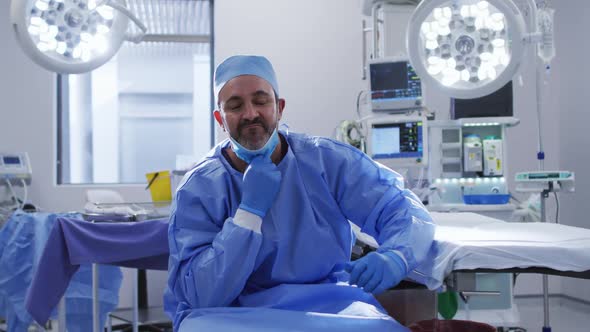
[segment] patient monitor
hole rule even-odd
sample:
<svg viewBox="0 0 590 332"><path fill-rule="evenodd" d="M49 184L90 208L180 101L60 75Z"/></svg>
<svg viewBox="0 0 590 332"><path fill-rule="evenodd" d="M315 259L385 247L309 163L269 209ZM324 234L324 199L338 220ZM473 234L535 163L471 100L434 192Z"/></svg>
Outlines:
<svg viewBox="0 0 590 332"><path fill-rule="evenodd" d="M367 120L367 152L369 156L378 162L393 169L417 166L421 167L427 165L428 158L427 141L427 120L425 116L410 116L403 114L397 115L390 115L378 117Z"/></svg>
<svg viewBox="0 0 590 332"><path fill-rule="evenodd" d="M407 58L399 57L393 58L384 58L369 61L369 72L372 107L373 111L384 111L419 108L422 103L422 84Z"/></svg>
<svg viewBox="0 0 590 332"><path fill-rule="evenodd" d="M1 186L6 181L10 181L12 185L21 185L20 181L24 181L28 185L31 181L32 173L30 164L28 154L23 152L15 153L10 153L0 152L0 178L5 180L0 182Z"/></svg>

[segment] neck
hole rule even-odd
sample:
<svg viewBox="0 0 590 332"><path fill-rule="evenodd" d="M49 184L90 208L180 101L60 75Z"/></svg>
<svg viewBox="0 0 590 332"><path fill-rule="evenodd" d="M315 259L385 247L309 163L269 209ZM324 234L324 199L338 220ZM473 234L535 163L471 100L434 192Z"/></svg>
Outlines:
<svg viewBox="0 0 590 332"><path fill-rule="evenodd" d="M229 158L232 165L239 171L243 173L247 168L249 164L248 164L237 156L231 147L231 143L226 149L227 155ZM285 153L283 146L285 138L279 133L278 134L279 138L279 142L271 155L271 161L277 166L283 158Z"/></svg>

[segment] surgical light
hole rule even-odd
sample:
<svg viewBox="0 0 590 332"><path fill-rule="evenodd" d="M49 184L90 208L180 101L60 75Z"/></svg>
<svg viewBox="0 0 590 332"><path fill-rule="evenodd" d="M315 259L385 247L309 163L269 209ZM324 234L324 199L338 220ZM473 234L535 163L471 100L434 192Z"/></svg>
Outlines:
<svg viewBox="0 0 590 332"><path fill-rule="evenodd" d="M420 77L429 84L437 86L446 94L458 98L474 98L490 94L505 85L517 71L523 54L525 33L525 21L518 7L511 0L424 0L418 6L410 20L407 35L407 45L409 57L413 66Z"/></svg>
<svg viewBox="0 0 590 332"><path fill-rule="evenodd" d="M105 63L117 52L124 40L132 40L137 42L141 39L141 35L134 36L126 35L129 19L133 20L145 34L146 28L126 9L124 0L12 0L11 7L11 22L18 40L25 53L41 66L51 71L62 73L80 73L90 71Z"/></svg>

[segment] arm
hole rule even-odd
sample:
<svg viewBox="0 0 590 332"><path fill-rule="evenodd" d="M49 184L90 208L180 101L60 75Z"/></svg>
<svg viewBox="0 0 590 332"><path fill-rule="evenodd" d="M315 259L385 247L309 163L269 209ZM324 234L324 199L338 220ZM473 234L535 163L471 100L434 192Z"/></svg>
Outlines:
<svg viewBox="0 0 590 332"><path fill-rule="evenodd" d="M434 225L428 212L416 196L409 190L403 188L403 178L398 174L372 160L367 156L354 148L343 145L339 147L334 147L330 154L333 158L337 158L337 168L325 176L331 185L333 194L346 218L360 227L361 231L374 237L380 245L379 252L392 252L401 257L408 272L413 270L426 256L433 241L434 233ZM337 141L331 144L340 145Z"/></svg>
<svg viewBox="0 0 590 332"><path fill-rule="evenodd" d="M213 184L212 181L196 181L193 177L177 192L169 228L169 240L170 252L168 285L177 301L190 308L228 306L240 294L253 270L256 257L262 242L260 231L261 218L239 209L234 217L224 218L227 214L227 202L223 199L224 195L220 191L220 183Z"/></svg>
<svg viewBox="0 0 590 332"><path fill-rule="evenodd" d="M262 219L272 204L280 187L281 175L279 171L269 158L258 157L251 162L244 174L242 188L242 200L233 218L227 218L230 203L226 201L227 189L232 187L224 172L209 170L202 176L187 181L177 192L169 230L170 257L169 262L169 288L178 302L191 308L227 306L233 302L242 291L254 268L256 259L262 242L261 227Z"/></svg>

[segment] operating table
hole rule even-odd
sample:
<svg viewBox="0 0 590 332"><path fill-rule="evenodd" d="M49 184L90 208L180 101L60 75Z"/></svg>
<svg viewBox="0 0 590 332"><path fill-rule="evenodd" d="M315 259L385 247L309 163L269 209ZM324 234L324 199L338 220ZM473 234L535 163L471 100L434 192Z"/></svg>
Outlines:
<svg viewBox="0 0 590 332"><path fill-rule="evenodd" d="M451 273L461 271L494 272L539 273L581 278L590 278L590 229L586 229L551 223L524 223L506 222L472 213L433 213L433 218L437 224L435 254L429 256L428 260L415 270L413 276L433 290L440 287Z"/></svg>

